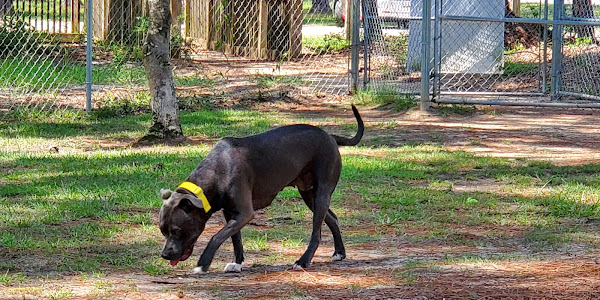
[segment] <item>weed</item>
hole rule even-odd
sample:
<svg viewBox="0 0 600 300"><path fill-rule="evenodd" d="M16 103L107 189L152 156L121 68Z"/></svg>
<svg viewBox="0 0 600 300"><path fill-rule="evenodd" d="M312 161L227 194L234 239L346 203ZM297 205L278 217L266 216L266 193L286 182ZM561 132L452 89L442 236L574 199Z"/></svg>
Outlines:
<svg viewBox="0 0 600 300"><path fill-rule="evenodd" d="M96 105L98 108L93 111L93 115L99 118L116 117L128 115L138 115L144 113L149 113L150 107L150 94L147 92L138 92L129 97L121 97L108 95L104 98L96 99Z"/></svg>
<svg viewBox="0 0 600 300"><path fill-rule="evenodd" d="M71 298L73 297L73 293L72 290L63 288L59 288L58 290L50 291L45 294L45 296L49 298L54 300L59 299L66 299Z"/></svg>
<svg viewBox="0 0 600 300"><path fill-rule="evenodd" d="M384 38L384 42L393 56L395 65L402 70L406 69L406 65L408 54L408 35L390 36L386 35Z"/></svg>
<svg viewBox="0 0 600 300"><path fill-rule="evenodd" d="M269 239L267 233L263 234L260 232L255 230L249 229L245 230L244 228L243 232L245 249L252 251L266 251L270 249L268 243Z"/></svg>
<svg viewBox="0 0 600 300"><path fill-rule="evenodd" d="M39 33L29 28L27 23L19 20L15 17L8 15L4 15L0 17L0 38L0 58L15 57L22 59L22 56L28 53L30 55L34 55L44 50L44 43L48 36L46 33Z"/></svg>
<svg viewBox="0 0 600 300"><path fill-rule="evenodd" d="M147 262L143 264L143 270L149 274L152 275L162 275L166 274L172 270L165 262L162 258L158 258L149 261L145 261Z"/></svg>
<svg viewBox="0 0 600 300"><path fill-rule="evenodd" d="M197 75L183 77L179 76L174 77L176 87L177 86L186 86L190 87L192 86L209 87L213 86L216 82L216 80L201 74L195 74Z"/></svg>
<svg viewBox="0 0 600 300"><path fill-rule="evenodd" d="M25 277L22 273L19 273L9 274L9 270L8 270L3 274L0 273L0 285L8 285L12 284L16 282L21 283L24 281ZM2 244L0 241L0 245Z"/></svg>

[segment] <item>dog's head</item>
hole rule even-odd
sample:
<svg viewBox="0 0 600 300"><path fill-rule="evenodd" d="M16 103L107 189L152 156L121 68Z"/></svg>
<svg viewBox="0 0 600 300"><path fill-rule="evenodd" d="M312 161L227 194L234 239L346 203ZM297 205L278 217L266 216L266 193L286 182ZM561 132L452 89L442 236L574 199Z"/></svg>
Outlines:
<svg viewBox="0 0 600 300"><path fill-rule="evenodd" d="M160 196L163 202L159 215L159 226L162 233L166 239L161 255L165 259L169 260L171 265L174 266L180 261L186 260L192 253L195 242L203 231L206 223L210 215L206 213L203 207L202 201L192 194L176 192L166 189L161 189Z"/></svg>

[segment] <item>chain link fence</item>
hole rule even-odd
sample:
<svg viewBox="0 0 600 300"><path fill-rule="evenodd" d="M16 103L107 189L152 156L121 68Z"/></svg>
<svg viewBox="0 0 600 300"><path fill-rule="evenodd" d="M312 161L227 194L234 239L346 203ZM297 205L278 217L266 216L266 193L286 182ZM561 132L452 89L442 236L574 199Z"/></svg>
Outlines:
<svg viewBox="0 0 600 300"><path fill-rule="evenodd" d="M346 93L348 89L348 57L349 43L344 25L345 13L339 2L326 0L257 1L229 0L186 0L185 5L186 16L184 36L193 40L194 49L207 49L215 52L195 51L196 58L216 69L210 62L215 61L223 62L235 71L228 71L227 76L231 81L227 88L240 88L250 82L258 82L262 89L271 82L292 84L305 92L315 92ZM204 59L208 55L210 60Z"/></svg>
<svg viewBox="0 0 600 300"><path fill-rule="evenodd" d="M559 27L563 33L561 37L560 80L556 83L559 87L557 95L560 99L579 98L600 101L600 1L565 1L561 10L559 6L556 18L564 21L582 23L582 25L564 25ZM583 23L594 24L596 25L583 25Z"/></svg>
<svg viewBox="0 0 600 300"><path fill-rule="evenodd" d="M173 25L171 40L175 82L182 107L190 103L234 98L239 99L274 97L286 97L288 92L341 94L349 91L348 61L350 44L345 22L345 13L336 1L300 0L289 1L177 0L171 2ZM91 103L94 110L118 106L126 110L144 109L150 98L147 89L147 82L142 62L144 36L148 26L148 0L91 0L91 3L75 0L0 0L3 8L0 35L0 60L3 68L0 74L0 109L4 111L20 108L67 108L84 109L86 105L86 8L91 5L92 27L92 84Z"/></svg>
<svg viewBox="0 0 600 300"><path fill-rule="evenodd" d="M6 110L19 107L38 108L57 107L57 102L81 108L85 100L84 95L85 67L82 63L86 57L81 55L80 33L82 29L82 11L78 1L45 1L1 0L0 5L0 110Z"/></svg>
<svg viewBox="0 0 600 300"><path fill-rule="evenodd" d="M526 0L507 8L506 4L520 1L484 0L475 2L462 0L254 0L175 0L170 3L173 13L172 52L175 82L181 106L242 101L246 99L285 98L291 93L330 94L346 94L354 87L417 95L423 87L422 77L429 78L431 97L436 101L449 101L457 99L496 99L522 102L596 100L600 99L600 4L596 0L560 3ZM143 0L0 0L0 110L60 108L84 109L86 105L86 24L87 6L91 5L92 25L91 103L94 109L116 114L121 110L147 110L149 98L144 68L141 61L143 41L148 25L148 1ZM423 3L430 3L432 17L429 24L422 22ZM424 57L428 52L430 71L422 73ZM422 41L424 27L429 29L431 41Z"/></svg>
<svg viewBox="0 0 600 300"><path fill-rule="evenodd" d="M363 21L363 30L360 37L363 42L363 50L360 59L361 64L358 71L362 71L362 87L388 92L392 89L400 93L415 94L420 90L420 63L419 59L411 61L409 54L419 54L421 47L421 35L414 30L420 30L421 14L417 12L415 4L410 1L380 0L363 0L360 14Z"/></svg>
<svg viewBox="0 0 600 300"><path fill-rule="evenodd" d="M600 72L599 46L600 30L600 1L557 1L521 1L489 0L473 1L459 0L403 1L363 0L364 46L364 67L363 82L370 86L410 93L419 93L423 62L422 49L429 46L429 62L431 69L425 74L429 79L431 97L437 102L458 103L514 104L537 105L541 102L576 106L582 104L593 107L598 105L587 100L600 100L600 83L598 79ZM424 44L422 38L423 18L423 6L426 1L431 4L430 41ZM396 30L390 20L408 20L408 28ZM402 35L406 41L401 48L389 40ZM390 11L396 18L389 18Z"/></svg>

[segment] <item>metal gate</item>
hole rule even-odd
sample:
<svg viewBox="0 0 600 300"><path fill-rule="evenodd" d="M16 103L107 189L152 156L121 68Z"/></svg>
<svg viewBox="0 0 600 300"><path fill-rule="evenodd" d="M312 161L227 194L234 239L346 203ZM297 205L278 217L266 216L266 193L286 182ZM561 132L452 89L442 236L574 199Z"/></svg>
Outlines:
<svg viewBox="0 0 600 300"><path fill-rule="evenodd" d="M429 101L444 103L517 105L577 107L600 107L595 101L600 100L600 1L590 1L588 6L575 5L570 1L510 1L518 5L507 8L508 1L500 0L429 0L403 1L362 0L362 16L364 25L363 48L362 85L366 87L394 89L400 93L420 93L423 104L427 106ZM404 47L399 53L390 39L395 35L405 40ZM391 29L390 21L398 21L399 31ZM400 27L400 21L406 21L406 28ZM397 8L389 8L390 3L395 4ZM389 17L390 11L397 15Z"/></svg>

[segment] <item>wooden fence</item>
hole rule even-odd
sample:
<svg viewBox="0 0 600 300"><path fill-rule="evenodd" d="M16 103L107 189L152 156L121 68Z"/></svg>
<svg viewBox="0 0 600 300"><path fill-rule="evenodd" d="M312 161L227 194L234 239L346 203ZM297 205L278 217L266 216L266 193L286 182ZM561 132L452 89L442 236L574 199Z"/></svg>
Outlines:
<svg viewBox="0 0 600 300"><path fill-rule="evenodd" d="M80 0L0 0L3 4L4 8L3 14L9 14L18 20L25 22L37 30L57 34L78 34L82 29L83 11L83 7Z"/></svg>
<svg viewBox="0 0 600 300"><path fill-rule="evenodd" d="M201 42L207 49L223 51L235 55L263 59L280 59L284 57L294 58L300 56L302 41L302 0L232 0L228 1L216 0L185 0L186 16L185 35Z"/></svg>
<svg viewBox="0 0 600 300"><path fill-rule="evenodd" d="M185 27L184 36L200 41L207 49L223 51L232 55L245 56L255 59L275 59L299 57L302 49L302 0L171 0L172 4L173 24L179 24L179 14L185 9ZM66 36L74 34L78 36L83 30L83 24L87 0L0 0L4 13L15 16L37 30ZM147 0L92 0L93 23L92 30L94 39L114 42L135 43L137 36L133 34L141 16L147 16Z"/></svg>

